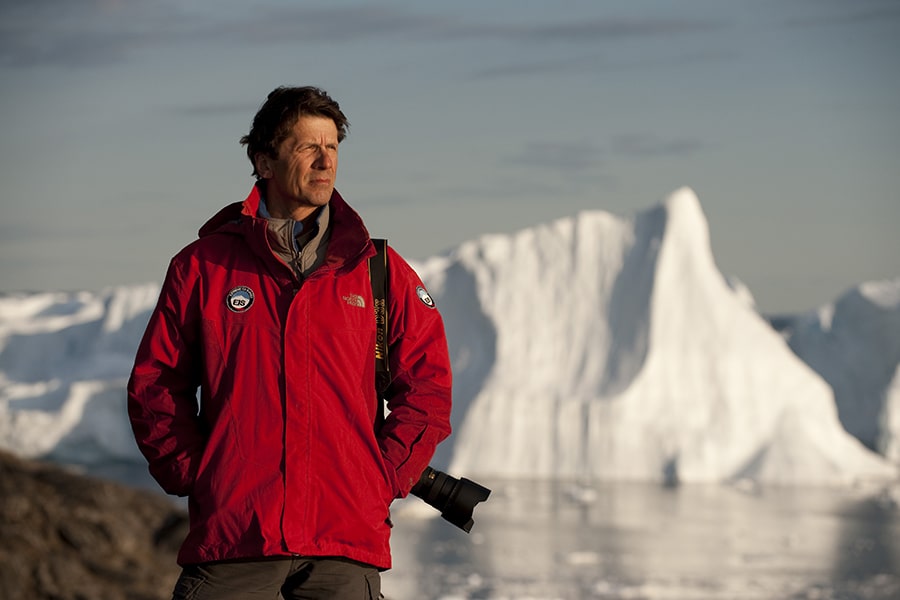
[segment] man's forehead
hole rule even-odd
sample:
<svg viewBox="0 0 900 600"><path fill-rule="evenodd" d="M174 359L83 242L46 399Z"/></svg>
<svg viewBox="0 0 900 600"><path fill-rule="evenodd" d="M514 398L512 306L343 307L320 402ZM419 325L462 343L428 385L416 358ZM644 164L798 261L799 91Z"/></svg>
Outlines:
<svg viewBox="0 0 900 600"><path fill-rule="evenodd" d="M335 145L339 145L338 132L335 123L330 118L313 115L300 115L291 127L285 130L284 137L277 144L278 148L289 148L308 143Z"/></svg>
<svg viewBox="0 0 900 600"><path fill-rule="evenodd" d="M331 118L323 116L302 114L296 120L289 129L295 134L300 135L307 133L318 136L324 133L332 135L336 138L338 134L337 126Z"/></svg>

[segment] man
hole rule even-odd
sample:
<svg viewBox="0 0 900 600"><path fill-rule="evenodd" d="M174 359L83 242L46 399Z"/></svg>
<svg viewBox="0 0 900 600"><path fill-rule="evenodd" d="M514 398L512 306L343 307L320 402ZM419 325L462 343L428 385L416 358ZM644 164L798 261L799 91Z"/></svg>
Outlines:
<svg viewBox="0 0 900 600"><path fill-rule="evenodd" d="M199 238L174 257L138 351L128 387L128 409L135 436L152 474L166 492L189 497L190 529L177 558L183 570L175 588L175 599L333 598L378 598L381 571L391 567L389 506L392 500L407 495L430 460L437 444L449 434L451 376L443 322L413 269L389 247L389 352L392 381L387 393L389 415L379 427L382 406L375 389L376 323L367 261L376 251L362 220L334 189L339 147L349 125L338 104L319 88L303 87L274 89L254 118L250 133L242 139L258 180L245 201L227 206L201 228Z"/></svg>

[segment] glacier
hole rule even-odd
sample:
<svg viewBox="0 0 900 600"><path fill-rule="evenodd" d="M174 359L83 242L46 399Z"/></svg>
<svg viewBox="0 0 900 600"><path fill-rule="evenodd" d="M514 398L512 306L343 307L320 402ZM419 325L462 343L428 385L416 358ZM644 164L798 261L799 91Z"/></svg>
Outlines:
<svg viewBox="0 0 900 600"><path fill-rule="evenodd" d="M415 265L445 317L454 372L454 434L440 446L433 465L457 474L519 478L566 478L580 481L739 482L785 485L835 485L896 480L900 453L900 401L896 326L900 308L891 295L891 283L861 285L850 297L878 298L866 309L845 301L818 312L833 314L827 353L821 341L824 319L802 316L791 322L788 334L777 331L753 308L751 292L719 272L710 246L708 224L694 191L684 187L643 212L624 218L597 209L507 235L485 235ZM99 291L19 293L0 297L0 446L22 455L84 465L108 462L143 465L126 420L124 389L135 350L160 290L157 283ZM845 412L860 421L858 428L840 419ZM857 367L848 366L846 355L859 355ZM854 401L875 407L857 410Z"/></svg>
<svg viewBox="0 0 900 600"><path fill-rule="evenodd" d="M835 302L786 322L784 334L791 348L828 382L833 389L840 419L845 429L866 445L894 462L900 462L900 279L867 282L845 293Z"/></svg>

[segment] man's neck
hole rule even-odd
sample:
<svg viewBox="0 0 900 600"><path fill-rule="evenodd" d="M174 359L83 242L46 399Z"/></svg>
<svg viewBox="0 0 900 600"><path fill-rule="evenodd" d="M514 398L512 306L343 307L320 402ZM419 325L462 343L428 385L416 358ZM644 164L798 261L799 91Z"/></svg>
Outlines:
<svg viewBox="0 0 900 600"><path fill-rule="evenodd" d="M307 225L314 221L318 212L321 207L311 206L301 206L287 207L277 202L274 202L266 198L264 201L269 214L274 218L283 219L289 219L302 222Z"/></svg>
<svg viewBox="0 0 900 600"><path fill-rule="evenodd" d="M305 229L313 224L317 218L322 207L307 205L299 205L290 203L277 198L270 197L265 186L261 186L260 191L261 202L265 210L269 217L279 219L288 219L302 223Z"/></svg>

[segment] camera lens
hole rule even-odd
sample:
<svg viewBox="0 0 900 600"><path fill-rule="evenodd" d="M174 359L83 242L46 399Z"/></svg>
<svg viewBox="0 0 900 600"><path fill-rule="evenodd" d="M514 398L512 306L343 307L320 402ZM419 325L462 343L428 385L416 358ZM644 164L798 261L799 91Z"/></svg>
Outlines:
<svg viewBox="0 0 900 600"><path fill-rule="evenodd" d="M466 478L458 479L428 466L423 472L418 483L412 488L411 493L422 499L428 504L440 511L444 519L468 533L474 523L472 516L475 505L487 499L492 491Z"/></svg>

